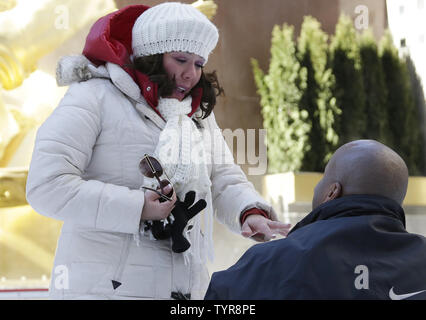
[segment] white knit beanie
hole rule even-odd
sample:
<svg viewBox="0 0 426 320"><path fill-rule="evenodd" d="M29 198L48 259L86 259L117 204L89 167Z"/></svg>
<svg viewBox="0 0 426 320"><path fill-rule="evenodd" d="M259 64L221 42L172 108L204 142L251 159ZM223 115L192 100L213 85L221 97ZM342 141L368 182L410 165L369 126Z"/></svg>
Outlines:
<svg viewBox="0 0 426 320"><path fill-rule="evenodd" d="M199 55L207 61L209 55L216 45L218 40L218 31L214 24L203 14L193 6L176 2L167 2L152 7L141 14L136 21L132 30L132 40L133 58L177 51L193 53Z"/></svg>

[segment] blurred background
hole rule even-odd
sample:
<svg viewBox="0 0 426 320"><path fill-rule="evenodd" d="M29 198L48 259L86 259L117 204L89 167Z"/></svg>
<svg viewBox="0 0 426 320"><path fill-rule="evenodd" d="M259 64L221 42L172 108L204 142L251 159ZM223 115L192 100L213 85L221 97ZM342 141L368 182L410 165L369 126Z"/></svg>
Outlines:
<svg viewBox="0 0 426 320"><path fill-rule="evenodd" d="M389 145L402 155L410 170L409 190L404 205L407 217L407 231L426 235L426 135L424 86L426 74L425 48L426 18L425 0L295 0L199 0L180 2L190 3L206 14L219 28L220 40L207 65L207 71L216 70L226 95L220 98L214 112L219 126L232 132L254 130L255 143L243 149L244 155L238 154L238 162L259 192L273 204L281 220L295 224L310 211L313 188L318 181L329 157L338 146L353 139L372 138ZM61 56L81 53L90 27L99 17L130 4L154 5L164 1L92 0L0 0L0 299L42 299L46 297L61 222L39 215L27 203L25 197L25 183L37 129L58 104L68 87L58 87L55 80L56 64ZM226 268L235 262L254 242L232 233L216 222L214 235L216 259L209 267L210 272ZM268 167L265 172L255 173L259 163L263 150L267 150ZM240 142L231 133L226 138L236 157ZM286 76L277 76L277 68ZM267 136L261 135L261 129L266 129Z"/></svg>

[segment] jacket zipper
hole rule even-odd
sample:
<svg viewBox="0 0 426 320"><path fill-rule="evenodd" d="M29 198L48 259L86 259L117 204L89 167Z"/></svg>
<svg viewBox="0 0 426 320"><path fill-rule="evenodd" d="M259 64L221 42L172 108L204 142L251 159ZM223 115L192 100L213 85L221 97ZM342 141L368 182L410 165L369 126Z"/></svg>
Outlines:
<svg viewBox="0 0 426 320"><path fill-rule="evenodd" d="M114 276L112 280L112 285L114 290L118 288L122 284L121 280L127 260L132 239L133 235L126 235L126 238L124 242L122 251L121 252L119 261L118 266L115 272Z"/></svg>

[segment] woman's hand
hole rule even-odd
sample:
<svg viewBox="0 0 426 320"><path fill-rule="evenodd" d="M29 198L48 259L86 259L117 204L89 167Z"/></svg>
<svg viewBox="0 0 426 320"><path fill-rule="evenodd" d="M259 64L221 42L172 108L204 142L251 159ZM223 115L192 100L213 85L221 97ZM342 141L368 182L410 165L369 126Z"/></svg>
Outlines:
<svg viewBox="0 0 426 320"><path fill-rule="evenodd" d="M281 222L268 219L261 215L256 214L252 214L247 217L242 227L242 232L241 234L245 237L251 237L255 240L259 242L265 242L275 238L277 233L283 235L281 236L286 236L291 228L291 224L285 224Z"/></svg>
<svg viewBox="0 0 426 320"><path fill-rule="evenodd" d="M162 220L168 217L175 206L176 196L175 192L173 192L172 201L167 201L161 202L158 200L162 197L160 195L150 190L146 190L144 198L145 199L141 217L141 220ZM172 189L170 185L167 185L164 189L165 194L169 193Z"/></svg>

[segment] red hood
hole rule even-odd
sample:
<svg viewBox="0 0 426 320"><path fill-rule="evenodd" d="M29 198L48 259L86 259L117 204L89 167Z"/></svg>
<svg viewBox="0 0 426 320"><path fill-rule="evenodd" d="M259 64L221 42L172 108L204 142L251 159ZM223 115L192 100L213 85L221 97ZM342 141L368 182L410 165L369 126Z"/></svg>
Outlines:
<svg viewBox="0 0 426 320"><path fill-rule="evenodd" d="M91 62L98 66L107 62L111 62L121 66L133 79L140 87L142 94L149 105L159 114L156 108L158 104L157 84L150 81L147 75L128 67L130 63L130 57L132 53L132 28L136 20L145 10L149 9L149 6L139 5L130 5L111 13L97 20L91 29L87 37L83 53ZM201 89L195 92L192 96L192 110L189 117L196 111L201 101ZM149 86L154 90L145 90Z"/></svg>

